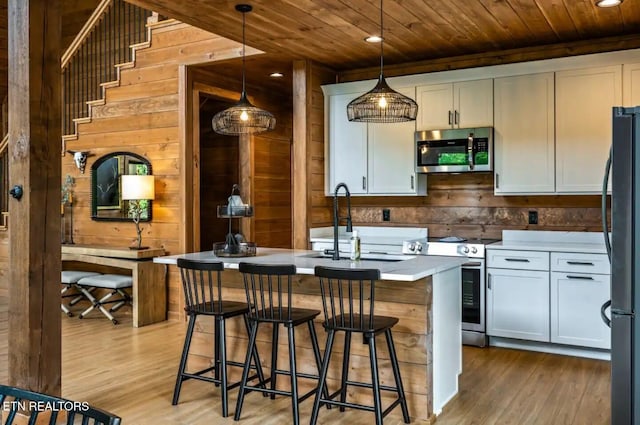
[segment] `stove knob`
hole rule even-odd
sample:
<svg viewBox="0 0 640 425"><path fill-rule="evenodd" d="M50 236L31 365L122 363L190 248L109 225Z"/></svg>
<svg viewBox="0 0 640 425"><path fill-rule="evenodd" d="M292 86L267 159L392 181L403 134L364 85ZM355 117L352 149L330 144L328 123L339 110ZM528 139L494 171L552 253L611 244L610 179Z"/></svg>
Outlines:
<svg viewBox="0 0 640 425"><path fill-rule="evenodd" d="M469 248L467 246L463 246L462 249L461 249L464 254L470 253L469 252Z"/></svg>
<svg viewBox="0 0 640 425"><path fill-rule="evenodd" d="M476 247L472 247L471 249L471 253L476 254L478 251Z"/></svg>
<svg viewBox="0 0 640 425"><path fill-rule="evenodd" d="M423 245L422 244L418 242L416 247L416 252L422 252L423 248Z"/></svg>
<svg viewBox="0 0 640 425"><path fill-rule="evenodd" d="M410 243L409 247L409 251L414 252L416 248L416 244L412 242L413 243Z"/></svg>

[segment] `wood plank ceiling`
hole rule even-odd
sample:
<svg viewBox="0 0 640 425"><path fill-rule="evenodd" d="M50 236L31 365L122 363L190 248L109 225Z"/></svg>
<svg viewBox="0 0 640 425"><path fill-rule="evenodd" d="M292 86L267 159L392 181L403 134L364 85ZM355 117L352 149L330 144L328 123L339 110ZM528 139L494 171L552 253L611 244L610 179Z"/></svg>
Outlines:
<svg viewBox="0 0 640 425"><path fill-rule="evenodd" d="M393 64L527 47L636 34L640 34L640 0L626 0L620 7L598 8L591 0L387 0L384 6L385 63ZM379 33L380 19L379 0L252 0L253 12L247 16L247 44L266 52L297 58L309 58L339 71L375 66L379 60L379 45L372 45L362 41L366 36ZM126 0L135 4L237 41L241 41L241 16L233 7L242 0Z"/></svg>

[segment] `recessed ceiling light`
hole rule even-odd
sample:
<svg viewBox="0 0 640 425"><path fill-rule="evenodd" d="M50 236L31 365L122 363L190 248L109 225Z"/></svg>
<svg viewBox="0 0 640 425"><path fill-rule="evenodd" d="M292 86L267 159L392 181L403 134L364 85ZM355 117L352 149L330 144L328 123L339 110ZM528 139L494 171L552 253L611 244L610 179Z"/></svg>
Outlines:
<svg viewBox="0 0 640 425"><path fill-rule="evenodd" d="M270 77L277 78L283 77L283 73L279 72L274 72L270 74Z"/></svg>
<svg viewBox="0 0 640 425"><path fill-rule="evenodd" d="M620 5L623 1L624 0L599 0L596 2L596 6L605 8L606 7L612 7Z"/></svg>
<svg viewBox="0 0 640 425"><path fill-rule="evenodd" d="M381 37L377 35L371 35L373 36L366 37L365 40L366 42L373 43L379 43L383 40L382 37Z"/></svg>

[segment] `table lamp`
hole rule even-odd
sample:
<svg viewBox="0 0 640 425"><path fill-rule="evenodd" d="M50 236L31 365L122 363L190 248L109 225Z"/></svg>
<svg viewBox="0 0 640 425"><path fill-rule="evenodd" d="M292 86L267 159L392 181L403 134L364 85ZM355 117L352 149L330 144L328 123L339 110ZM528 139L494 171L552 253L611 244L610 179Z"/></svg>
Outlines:
<svg viewBox="0 0 640 425"><path fill-rule="evenodd" d="M130 249L147 249L148 247L141 247L141 238L140 217L142 212L141 201L146 200L153 200L155 196L154 179L154 175L121 175L122 200L128 200L130 210L133 214L133 221L136 225L137 239L137 245L134 247L130 247Z"/></svg>

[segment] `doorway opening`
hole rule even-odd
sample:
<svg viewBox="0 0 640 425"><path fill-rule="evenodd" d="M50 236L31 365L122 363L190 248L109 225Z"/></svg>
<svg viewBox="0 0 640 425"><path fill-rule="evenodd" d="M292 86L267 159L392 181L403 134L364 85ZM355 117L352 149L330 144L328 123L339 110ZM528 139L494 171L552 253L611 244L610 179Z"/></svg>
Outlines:
<svg viewBox="0 0 640 425"><path fill-rule="evenodd" d="M211 250L214 243L224 241L229 229L229 220L217 218L217 206L227 204L234 183L239 183L240 178L239 155L239 137L216 134L211 127L211 119L216 113L233 105L231 102L200 92L199 99L199 119L200 185L199 195L200 199L199 218L200 228L199 237L200 251ZM233 226L239 226L239 223L232 223Z"/></svg>

